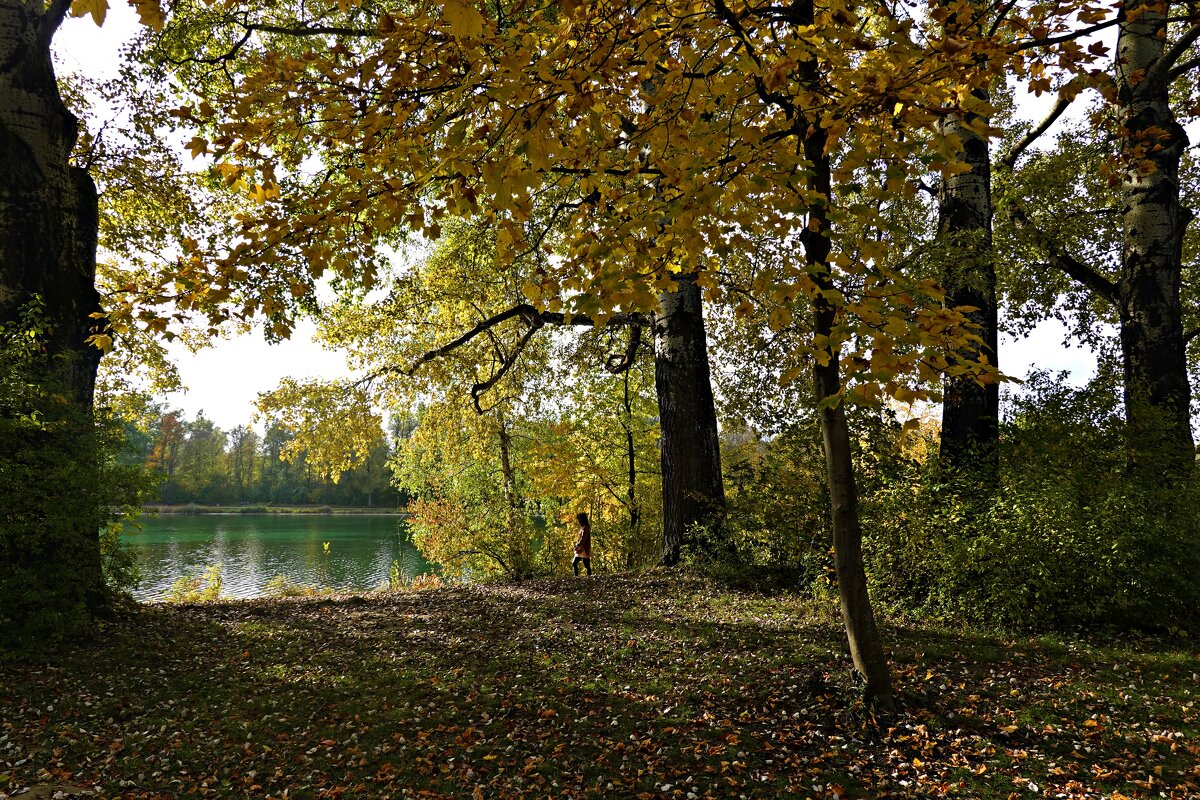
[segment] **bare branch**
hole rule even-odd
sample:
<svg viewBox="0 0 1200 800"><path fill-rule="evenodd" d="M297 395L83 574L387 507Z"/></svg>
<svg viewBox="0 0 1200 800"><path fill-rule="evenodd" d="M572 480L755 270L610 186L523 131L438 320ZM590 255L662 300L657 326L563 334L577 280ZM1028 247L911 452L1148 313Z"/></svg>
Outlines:
<svg viewBox="0 0 1200 800"><path fill-rule="evenodd" d="M1168 73L1168 80L1173 81L1187 73L1195 69L1200 68L1200 56L1196 57L1180 63Z"/></svg>
<svg viewBox="0 0 1200 800"><path fill-rule="evenodd" d="M1120 20L1114 17L1110 20L1092 25L1060 36L1026 40L1017 43L1009 50L1014 53L1029 49L1057 44L1085 37L1118 24Z"/></svg>
<svg viewBox="0 0 1200 800"><path fill-rule="evenodd" d="M630 326L630 335L627 347L623 354L610 354L606 360L605 367L607 371L613 374L620 374L628 371L636 361L636 357L642 341L642 328L640 324L635 323Z"/></svg>
<svg viewBox="0 0 1200 800"><path fill-rule="evenodd" d="M522 336L515 348L502 359L500 368L488 379L481 383L477 383L472 387L471 394L473 402L478 413L483 414L484 412L480 404L480 397L502 379L516 362L532 338L544 324L539 318L535 318L528 329Z"/></svg>
<svg viewBox="0 0 1200 800"><path fill-rule="evenodd" d="M1200 40L1200 23L1195 23L1190 26L1172 45L1154 65L1147 77L1152 80L1156 78L1165 77L1172 80L1183 72L1176 74L1175 65L1191 46ZM1200 59L1191 59L1190 62L1194 62ZM1181 66L1186 67L1188 62Z"/></svg>
<svg viewBox="0 0 1200 800"><path fill-rule="evenodd" d="M1042 121L1004 154L998 163L1011 171L1014 167L1016 162L1026 149L1031 145L1053 125L1070 105L1072 101L1060 94L1053 108Z"/></svg>
<svg viewBox="0 0 1200 800"><path fill-rule="evenodd" d="M429 362L446 355L467 343L479 335L510 319L517 318L523 318L530 322L538 316L538 312L531 304L520 304L481 321L469 330L445 345L425 353L415 362L406 369L392 369L387 371L399 372L411 377L420 367Z"/></svg>
<svg viewBox="0 0 1200 800"><path fill-rule="evenodd" d="M1055 238L1047 234L1031 222L1019 206L1010 212L1010 218L1037 236L1037 244L1045 249L1049 258L1049 265L1067 275L1110 303L1116 304L1117 284L1088 265L1066 252Z"/></svg>
<svg viewBox="0 0 1200 800"><path fill-rule="evenodd" d="M485 381L473 385L471 393L474 404L478 412L483 413L480 402L481 396L496 385L512 367L538 330L547 325L566 325L584 327L596 327L596 322L588 315L573 315L569 318L561 312L538 311L533 305L525 303L517 305L482 320L469 330L444 345L428 351L406 368L394 366L376 370L355 383L359 385L373 381L386 374L414 375L425 364L447 355L482 334L491 334L494 328L509 320L522 318L529 327L522 335L515 348L507 354L497 350L498 359L501 365L498 371ZM650 324L650 319L644 314L636 312L627 312L611 316L603 323L607 327L634 326L635 330ZM630 339L640 343L640 332Z"/></svg>

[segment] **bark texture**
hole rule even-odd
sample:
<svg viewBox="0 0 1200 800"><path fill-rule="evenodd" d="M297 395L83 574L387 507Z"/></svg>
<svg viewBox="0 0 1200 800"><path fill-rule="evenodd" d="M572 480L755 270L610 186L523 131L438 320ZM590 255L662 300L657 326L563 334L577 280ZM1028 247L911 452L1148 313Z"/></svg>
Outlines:
<svg viewBox="0 0 1200 800"><path fill-rule="evenodd" d="M7 545L3 553L7 568L33 576L38 585L24 587L25 597L39 598L53 617L55 603L98 609L105 599L97 533L99 520L94 462L89 445L93 396L100 351L86 342L98 327L92 315L101 309L94 285L98 195L88 173L69 164L78 124L61 101L50 57L50 40L67 9L67 2L0 0L0 323L12 324L35 298L44 305L43 363L34 366L38 375L69 400L47 418L33 461L23 457L22 442L4 442L4 453L15 460L14 474L27 476L32 485L19 509L5 520ZM47 475L74 475L70 481L51 482ZM7 486L6 492L21 493L20 486ZM66 522L61 509L73 509Z"/></svg>
<svg viewBox="0 0 1200 800"><path fill-rule="evenodd" d="M948 307L969 306L979 309L968 314L983 340L980 354L964 353L959 355L973 360L982 354L993 364L997 363L998 333L996 275L992 252L991 154L988 139L974 131L966 124L981 119L973 114L965 117L954 115L943 122L943 132L958 135L964 144L964 158L971 170L944 178L939 189L939 235L945 243L948 262L943 277ZM951 377L945 380L942 414L940 457L944 467L967 471L990 484L998 472L999 388L997 384L979 385L969 378ZM980 99L987 101L986 92L976 92Z"/></svg>
<svg viewBox="0 0 1200 800"><path fill-rule="evenodd" d="M1121 127L1119 132L1123 159L1121 179L1123 242L1121 272L1116 288L1124 369L1125 403L1134 461L1149 451L1149 465L1175 473L1191 471L1194 463L1194 444L1190 423L1191 390L1187 368L1180 299L1183 240L1193 213L1180 204L1179 162L1188 144L1187 135L1173 114L1169 101L1171 70L1166 33L1168 5L1133 2L1123 8L1117 43L1116 79Z"/></svg>
<svg viewBox="0 0 1200 800"><path fill-rule="evenodd" d="M719 526L725 503L716 416L711 383L701 291L693 274L677 277L677 289L661 296L662 313L657 316L654 326L656 386L660 418L664 527L664 546L661 564L670 566L678 562L681 548L697 528L711 529Z"/></svg>

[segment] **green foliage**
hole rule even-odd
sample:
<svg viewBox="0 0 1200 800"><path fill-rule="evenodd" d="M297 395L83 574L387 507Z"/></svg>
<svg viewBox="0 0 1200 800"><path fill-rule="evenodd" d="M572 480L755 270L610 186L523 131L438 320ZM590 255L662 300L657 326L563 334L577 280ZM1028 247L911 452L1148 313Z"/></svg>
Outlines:
<svg viewBox="0 0 1200 800"><path fill-rule="evenodd" d="M170 603L199 603L220 600L223 589L222 563L205 566L202 571L189 573L182 576L173 583L163 600Z"/></svg>
<svg viewBox="0 0 1200 800"><path fill-rule="evenodd" d="M868 549L877 594L890 602L990 624L1041 629L1086 626L1142 627L1194 626L1200 606L1200 487L1196 483L1164 484L1153 464L1135 462L1126 446L1126 429L1109 381L1076 390L1040 373L1029 380L1025 393L1013 400L1011 414L1002 431L1002 466L999 490L989 496L955 476L939 476L914 463L905 475L869 497Z"/></svg>
<svg viewBox="0 0 1200 800"><path fill-rule="evenodd" d="M101 396L94 414L71 403L63 374L73 366L60 360L47 363L40 344L45 324L39 302L28 304L18 321L0 328L0 484L5 487L0 496L0 646L22 650L44 646L88 632L93 615L106 609L114 594L129 589L138 577L130 554L120 546L120 530L134 519L153 482L128 456L126 420L112 408L114 398Z"/></svg>
<svg viewBox="0 0 1200 800"><path fill-rule="evenodd" d="M816 419L808 416L781 427L776 435L766 437L750 427L727 428L723 434L722 451L728 505L719 541L710 542L693 555L692 562L700 571L728 586L772 591L804 588L825 591L834 586L829 521L829 505L820 427ZM852 450L860 493L869 496L889 484L912 458L913 433L906 433L891 412L851 406Z"/></svg>
<svg viewBox="0 0 1200 800"><path fill-rule="evenodd" d="M268 421L263 436L248 425L240 425L227 432L200 413L190 421L179 412L155 404L138 434L146 438L140 460L162 480L156 501L171 504L225 505L252 504L241 509L247 513L274 504L319 504L365 507L395 507L402 499L390 486L391 474L387 464L391 448L380 425L376 424L373 439L359 464L330 475L312 465L305 449L297 445L296 435L274 419Z"/></svg>

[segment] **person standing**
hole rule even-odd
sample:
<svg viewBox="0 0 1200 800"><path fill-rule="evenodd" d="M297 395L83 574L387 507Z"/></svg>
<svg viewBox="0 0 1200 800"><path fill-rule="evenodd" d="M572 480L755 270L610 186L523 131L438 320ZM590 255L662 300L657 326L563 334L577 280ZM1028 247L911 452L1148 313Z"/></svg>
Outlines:
<svg viewBox="0 0 1200 800"><path fill-rule="evenodd" d="M591 533L589 520L586 512L579 512L576 517L579 524L578 536L574 546L573 572L575 576L579 576L579 566L582 561L588 577L592 575L590 564L591 556Z"/></svg>

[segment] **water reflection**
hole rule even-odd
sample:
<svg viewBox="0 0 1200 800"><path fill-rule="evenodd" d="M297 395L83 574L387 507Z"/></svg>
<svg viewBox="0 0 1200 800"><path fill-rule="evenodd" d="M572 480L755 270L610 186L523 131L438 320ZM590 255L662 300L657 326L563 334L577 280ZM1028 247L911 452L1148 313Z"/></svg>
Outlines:
<svg viewBox="0 0 1200 800"><path fill-rule="evenodd" d="M207 565L222 564L223 595L240 599L262 596L269 580L281 575L296 583L342 590L374 589L388 581L393 562L398 563L401 577L407 580L431 570L428 563L413 546L403 519L395 516L347 515L167 515L143 520L143 530L125 537L138 559L143 578L133 595L140 600L160 599L180 577L201 572Z"/></svg>

